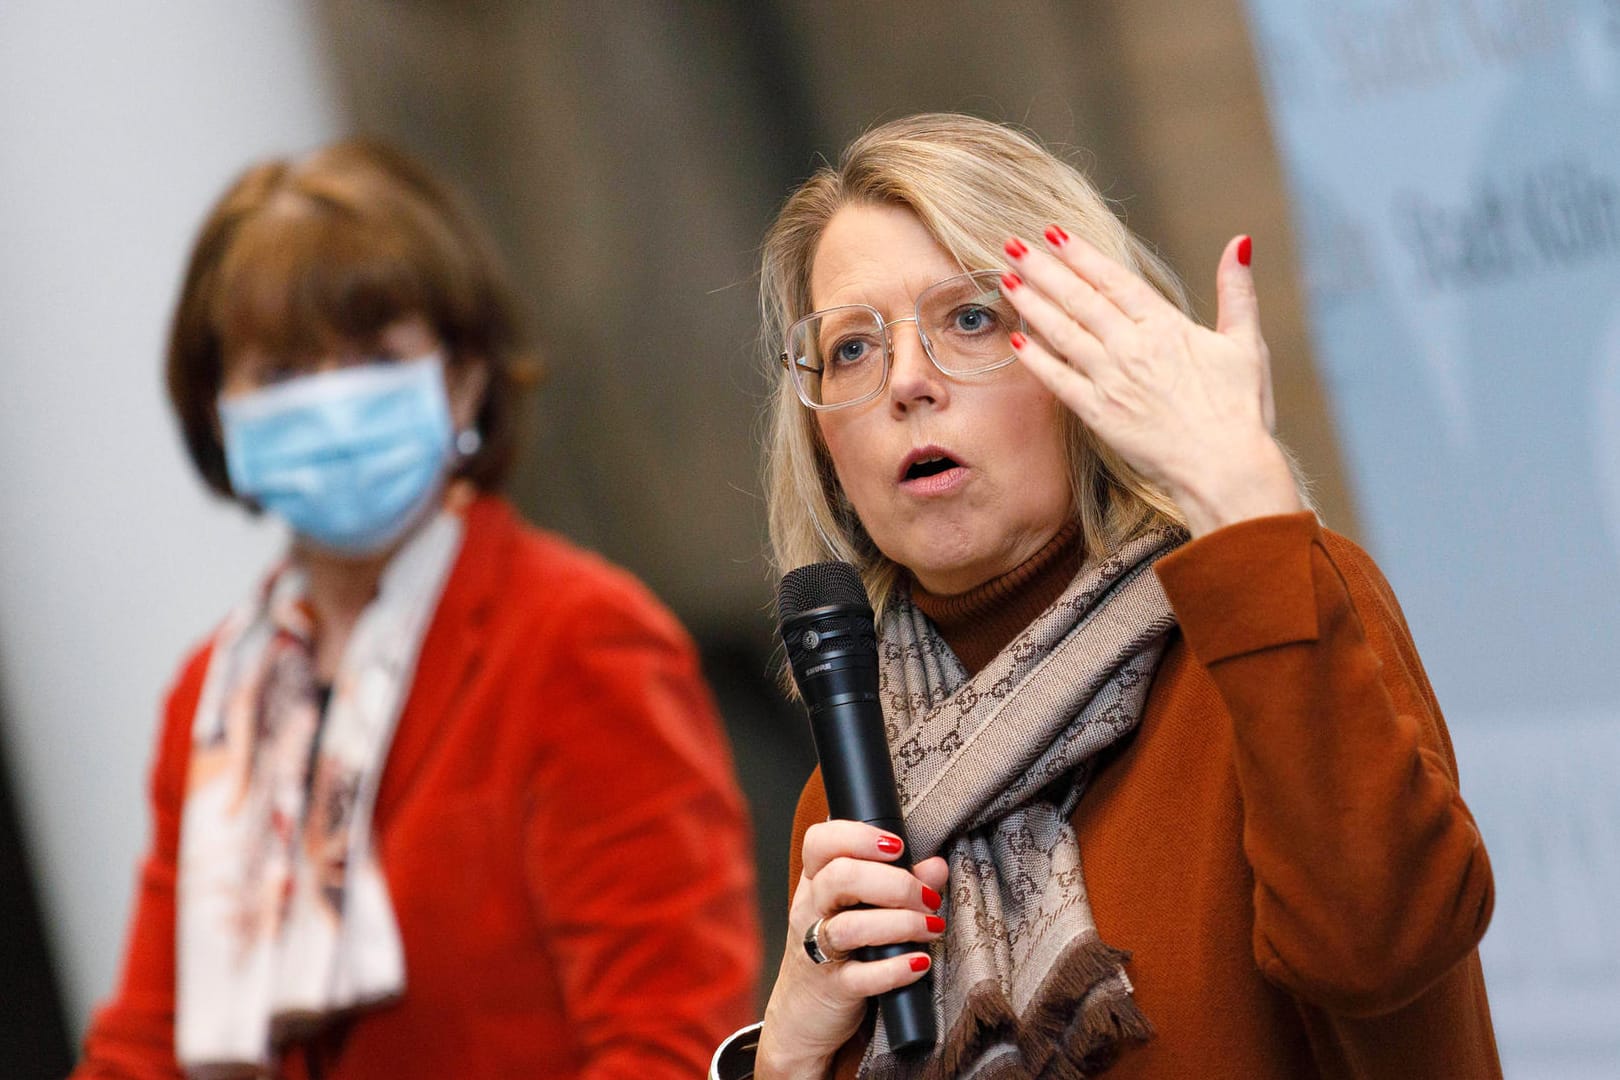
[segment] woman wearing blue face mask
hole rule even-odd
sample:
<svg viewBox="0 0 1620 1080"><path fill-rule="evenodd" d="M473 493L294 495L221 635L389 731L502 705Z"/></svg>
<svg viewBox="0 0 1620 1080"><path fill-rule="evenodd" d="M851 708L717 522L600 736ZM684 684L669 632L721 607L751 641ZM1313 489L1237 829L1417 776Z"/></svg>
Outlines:
<svg viewBox="0 0 1620 1080"><path fill-rule="evenodd" d="M747 826L724 740L689 641L670 615L624 572L522 523L497 493L512 455L510 386L526 352L512 300L488 246L450 195L417 165L376 144L345 141L296 162L270 161L248 170L216 204L194 247L172 328L167 378L189 454L210 487L291 526L291 549L184 665L170 697L150 786L154 823L121 983L90 1029L77 1077L675 1077L701 1072L710 1045L750 1010L758 961Z"/></svg>

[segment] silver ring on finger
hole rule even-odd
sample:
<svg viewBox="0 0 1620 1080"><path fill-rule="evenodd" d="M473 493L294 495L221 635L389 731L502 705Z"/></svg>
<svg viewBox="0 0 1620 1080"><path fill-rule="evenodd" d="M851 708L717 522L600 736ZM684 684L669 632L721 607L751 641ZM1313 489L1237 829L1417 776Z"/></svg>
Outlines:
<svg viewBox="0 0 1620 1080"><path fill-rule="evenodd" d="M831 955L823 945L819 936L826 918L818 917L806 930L803 940L803 945L806 953L812 962L818 965L834 962L838 958Z"/></svg>

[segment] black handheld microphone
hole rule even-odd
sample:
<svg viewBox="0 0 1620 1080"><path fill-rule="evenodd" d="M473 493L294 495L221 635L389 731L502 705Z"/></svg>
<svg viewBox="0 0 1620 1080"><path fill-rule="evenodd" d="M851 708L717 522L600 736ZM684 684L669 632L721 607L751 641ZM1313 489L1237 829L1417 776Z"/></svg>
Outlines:
<svg viewBox="0 0 1620 1080"><path fill-rule="evenodd" d="M778 589L779 627L796 685L806 705L832 817L863 821L899 836L907 845L897 864L910 869L910 852L890 758L878 690L878 656L873 612L857 570L848 563L833 561L804 566L785 575ZM932 1002L931 972L916 982L880 995L880 1006L890 1047L898 1051L932 1047L937 1041ZM900 943L863 949L857 955L864 960L887 958L918 950L919 945Z"/></svg>

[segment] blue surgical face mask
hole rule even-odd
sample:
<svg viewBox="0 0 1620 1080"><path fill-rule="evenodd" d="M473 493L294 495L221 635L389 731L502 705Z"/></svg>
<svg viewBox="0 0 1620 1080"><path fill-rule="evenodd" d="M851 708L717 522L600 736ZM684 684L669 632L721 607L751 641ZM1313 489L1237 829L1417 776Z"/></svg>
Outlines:
<svg viewBox="0 0 1620 1080"><path fill-rule="evenodd" d="M451 425L442 363L436 355L409 361L375 363L303 376L218 403L229 475L235 492L285 520L301 536L324 548L351 555L380 552L406 533L438 496L451 454Z"/></svg>

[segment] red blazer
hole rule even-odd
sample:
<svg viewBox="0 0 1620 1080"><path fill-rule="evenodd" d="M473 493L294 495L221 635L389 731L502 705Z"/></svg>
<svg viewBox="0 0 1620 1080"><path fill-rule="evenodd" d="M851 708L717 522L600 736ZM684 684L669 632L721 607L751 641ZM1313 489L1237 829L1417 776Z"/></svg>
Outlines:
<svg viewBox="0 0 1620 1080"><path fill-rule="evenodd" d="M752 1017L760 957L749 830L724 737L689 640L672 616L627 574L551 535L525 527L505 502L483 497L468 510L465 541L429 630L382 778L375 814L377 847L402 935L407 975L402 1000L357 1016L283 1060L280 1075L334 1080L493 1077L649 1079L700 1075L716 1043ZM92 1023L76 1078L180 1076L174 1056L175 890L180 815L193 715L209 657L206 645L187 661L170 696L151 780L153 841L143 867L120 987Z"/></svg>

